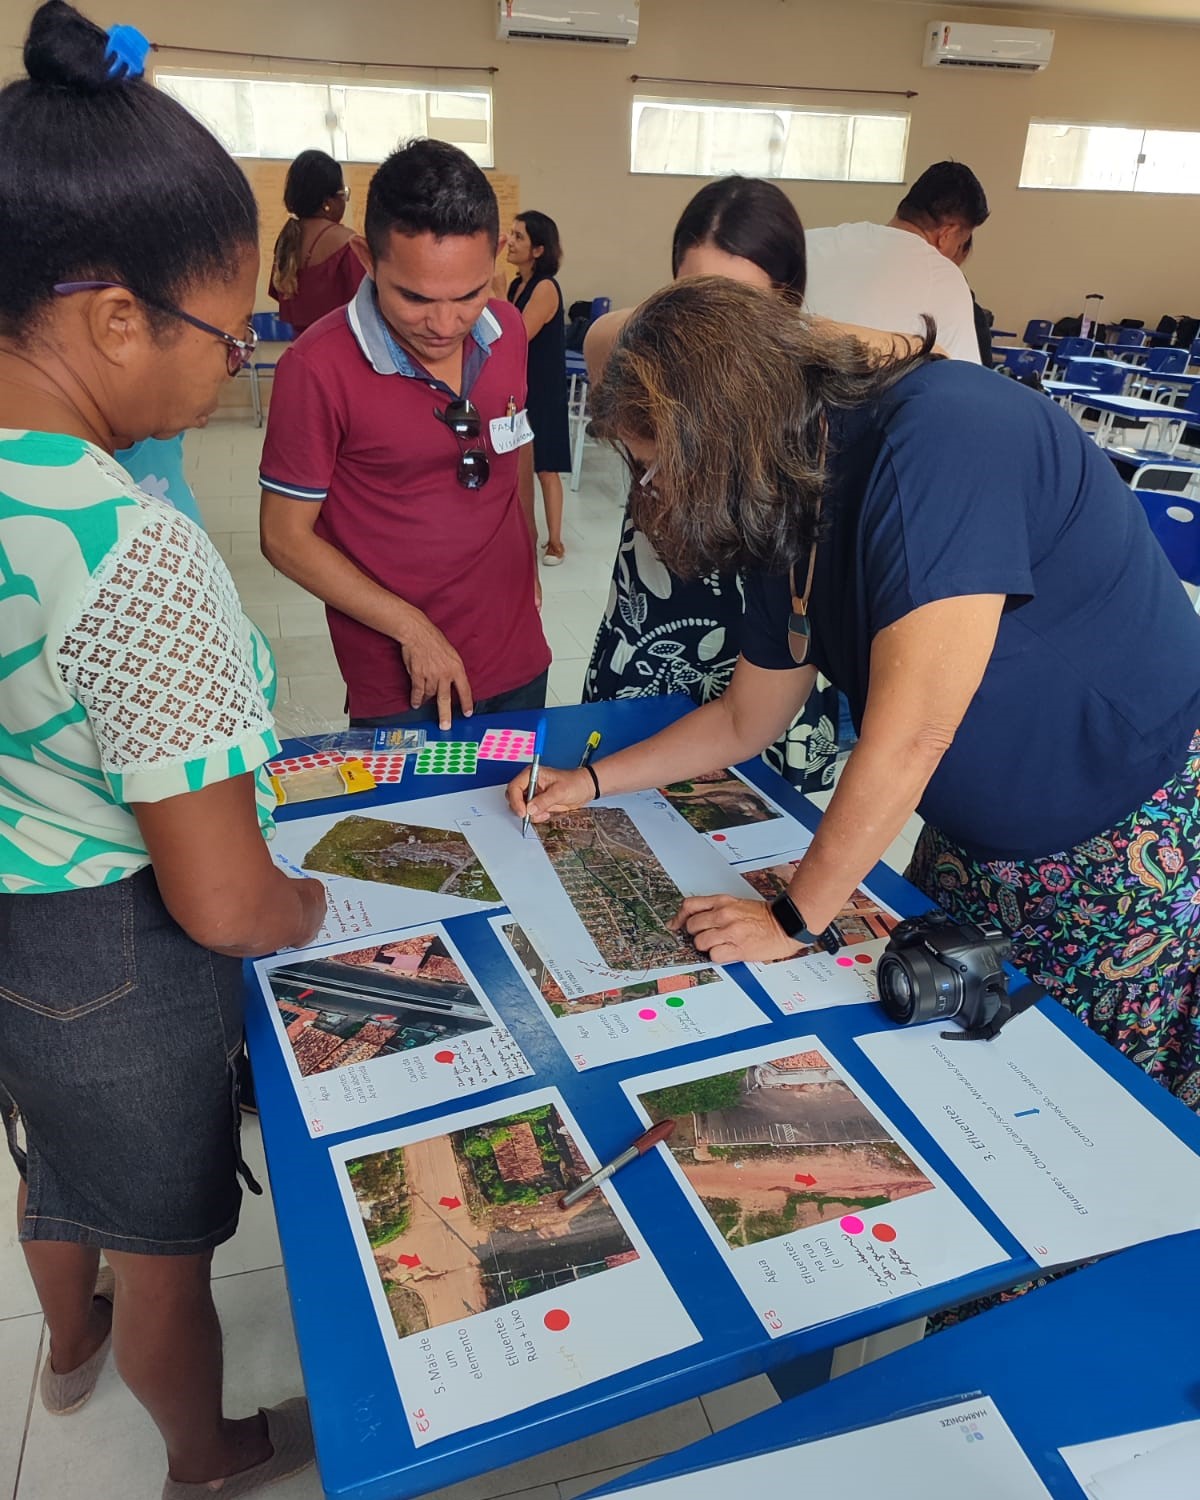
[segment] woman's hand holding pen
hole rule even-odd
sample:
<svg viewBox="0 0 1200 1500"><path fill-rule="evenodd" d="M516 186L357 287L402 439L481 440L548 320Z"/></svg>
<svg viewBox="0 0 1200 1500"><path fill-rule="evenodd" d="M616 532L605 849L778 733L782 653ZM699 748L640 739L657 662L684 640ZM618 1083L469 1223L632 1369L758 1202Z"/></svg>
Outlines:
<svg viewBox="0 0 1200 1500"><path fill-rule="evenodd" d="M508 785L506 795L511 810L521 819L528 814L534 824L546 822L552 816L574 810L595 799L595 790L591 775L586 768L563 770L542 764L539 769L536 794L527 806L525 798L530 776L530 768L523 769Z"/></svg>

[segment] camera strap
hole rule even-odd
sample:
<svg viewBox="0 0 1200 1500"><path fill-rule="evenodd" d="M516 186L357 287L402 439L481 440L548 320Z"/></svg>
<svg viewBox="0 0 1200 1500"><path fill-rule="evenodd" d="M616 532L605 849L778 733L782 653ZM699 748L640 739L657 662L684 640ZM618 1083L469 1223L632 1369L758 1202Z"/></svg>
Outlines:
<svg viewBox="0 0 1200 1500"><path fill-rule="evenodd" d="M986 1025L974 1028L941 1032L941 1039L948 1041L993 1040L1009 1021L1048 996L1048 992L1041 986L1030 980L1013 994L1007 994L996 1014Z"/></svg>

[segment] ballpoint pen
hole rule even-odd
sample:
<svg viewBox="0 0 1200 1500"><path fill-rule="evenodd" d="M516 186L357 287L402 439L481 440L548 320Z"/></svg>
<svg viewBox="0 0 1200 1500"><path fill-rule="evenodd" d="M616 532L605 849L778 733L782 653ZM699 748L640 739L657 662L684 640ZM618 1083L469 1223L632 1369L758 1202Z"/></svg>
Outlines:
<svg viewBox="0 0 1200 1500"><path fill-rule="evenodd" d="M571 1207L621 1168L669 1138L675 1127L675 1121L669 1118L650 1128L640 1136L624 1151L612 1161L584 1179L574 1188L562 1196L559 1201L562 1209Z"/></svg>
<svg viewBox="0 0 1200 1500"><path fill-rule="evenodd" d="M541 757L543 751L546 728L546 720L543 716L537 723L533 757L531 763L528 784L525 797L527 810L522 823L522 838L526 837L530 822L529 805L535 796Z"/></svg>

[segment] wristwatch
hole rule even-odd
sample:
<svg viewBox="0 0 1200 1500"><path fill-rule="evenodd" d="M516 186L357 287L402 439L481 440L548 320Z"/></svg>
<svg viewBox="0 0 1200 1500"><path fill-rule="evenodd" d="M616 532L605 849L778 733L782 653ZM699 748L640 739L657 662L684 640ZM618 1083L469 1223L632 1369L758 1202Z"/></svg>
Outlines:
<svg viewBox="0 0 1200 1500"><path fill-rule="evenodd" d="M776 922L787 937L801 944L818 947L830 954L837 952L842 945L842 936L836 924L831 924L821 932L817 933L809 929L801 912L785 891L771 903L770 910Z"/></svg>

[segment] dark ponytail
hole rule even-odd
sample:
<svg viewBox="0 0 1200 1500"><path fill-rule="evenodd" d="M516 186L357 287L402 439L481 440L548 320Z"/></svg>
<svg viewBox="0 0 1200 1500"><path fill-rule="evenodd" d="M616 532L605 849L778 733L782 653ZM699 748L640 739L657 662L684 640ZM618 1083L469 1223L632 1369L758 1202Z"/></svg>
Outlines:
<svg viewBox="0 0 1200 1500"><path fill-rule="evenodd" d="M126 284L150 303L176 304L189 288L212 280L230 281L257 242L257 206L244 174L210 132L179 104L141 78L109 76L107 34L62 0L48 0L33 15L24 54L27 77L0 90L0 334L17 339L27 333L51 298L55 282L104 278Z"/></svg>
<svg viewBox="0 0 1200 1500"><path fill-rule="evenodd" d="M273 259L272 279L275 289L286 299L297 293L302 239L301 219L318 217L326 200L341 192L344 182L342 168L336 160L323 151L313 149L303 152L292 162L285 181L284 200L289 216L276 241Z"/></svg>

